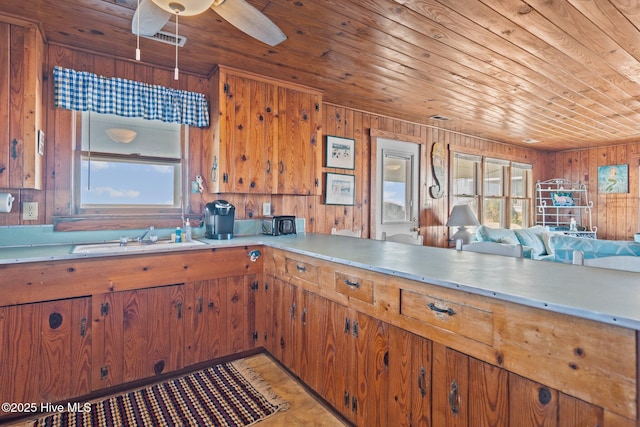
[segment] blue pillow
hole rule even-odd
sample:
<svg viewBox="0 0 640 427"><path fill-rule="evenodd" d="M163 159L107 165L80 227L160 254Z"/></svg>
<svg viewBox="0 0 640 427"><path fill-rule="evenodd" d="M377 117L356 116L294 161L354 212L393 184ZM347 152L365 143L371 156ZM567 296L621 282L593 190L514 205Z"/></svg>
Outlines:
<svg viewBox="0 0 640 427"><path fill-rule="evenodd" d="M502 228L495 229L480 225L476 230L476 236L478 241L488 241L492 242L514 244L518 244L519 242L514 230Z"/></svg>
<svg viewBox="0 0 640 427"><path fill-rule="evenodd" d="M532 248L532 258L534 258L542 255L546 255L546 248L542 236L544 229L541 225L529 228L523 229L518 229L514 230L515 233L519 241L523 246L527 246Z"/></svg>

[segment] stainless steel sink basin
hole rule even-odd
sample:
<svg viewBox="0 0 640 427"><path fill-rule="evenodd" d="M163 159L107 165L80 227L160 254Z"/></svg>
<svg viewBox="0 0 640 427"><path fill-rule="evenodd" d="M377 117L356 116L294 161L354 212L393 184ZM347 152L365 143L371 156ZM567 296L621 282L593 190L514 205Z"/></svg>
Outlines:
<svg viewBox="0 0 640 427"><path fill-rule="evenodd" d="M91 244L84 244L76 245L71 251L72 254L85 254L108 253L150 252L157 251L167 251L184 249L207 244L196 240L190 242L174 243L168 240L163 240L155 243L149 243L129 242L124 246L120 246L119 242Z"/></svg>

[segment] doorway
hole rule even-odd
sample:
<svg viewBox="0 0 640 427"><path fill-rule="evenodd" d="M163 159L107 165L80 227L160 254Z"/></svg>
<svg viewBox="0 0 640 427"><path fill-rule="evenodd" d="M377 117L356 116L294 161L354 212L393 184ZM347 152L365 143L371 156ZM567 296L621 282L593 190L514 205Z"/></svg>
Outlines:
<svg viewBox="0 0 640 427"><path fill-rule="evenodd" d="M373 155L372 164L375 174L375 181L372 211L374 215L373 223L375 230L374 238L380 240L384 231L387 235L400 234L409 234L416 237L419 229L419 186L420 144L378 137L374 139L375 150L371 150Z"/></svg>

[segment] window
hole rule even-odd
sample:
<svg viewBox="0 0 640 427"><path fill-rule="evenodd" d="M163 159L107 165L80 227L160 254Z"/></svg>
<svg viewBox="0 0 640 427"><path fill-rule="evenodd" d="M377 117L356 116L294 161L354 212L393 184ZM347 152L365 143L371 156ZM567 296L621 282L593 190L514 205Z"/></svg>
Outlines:
<svg viewBox="0 0 640 427"><path fill-rule="evenodd" d="M128 118L105 114L85 112L78 114L81 118L81 141L76 151L76 172L75 203L78 212L89 212L108 209L112 212L120 211L129 212L138 209L153 209L157 212L173 212L181 208L183 166L183 126L179 124L136 118Z"/></svg>
<svg viewBox="0 0 640 427"><path fill-rule="evenodd" d="M481 164L482 158L479 156L475 156L458 153L455 152L453 162L453 174L452 183L453 193L452 197L453 205L458 204L469 204L472 210L479 219L480 216L478 211L479 205L479 196L480 192L478 186L481 168Z"/></svg>
<svg viewBox="0 0 640 427"><path fill-rule="evenodd" d="M530 219L532 204L532 198L531 165L519 163L512 163L510 170L510 228L527 228L531 223Z"/></svg>
<svg viewBox="0 0 640 427"><path fill-rule="evenodd" d="M528 164L512 162L506 160L459 153L453 153L452 182L452 205L468 203L477 216L480 223L495 228L525 228L531 225L532 193L532 182L531 178L532 166Z"/></svg>
<svg viewBox="0 0 640 427"><path fill-rule="evenodd" d="M506 227L505 213L506 199L506 175L508 170L509 162L497 159L486 158L484 162L483 185L483 203L482 218L481 222L485 225L495 228L501 228Z"/></svg>
<svg viewBox="0 0 640 427"><path fill-rule="evenodd" d="M382 173L383 185L382 204L383 202L382 220L383 224L399 222L411 221L412 185L411 179L412 169L412 157L398 153L390 153L386 152L383 156L383 162Z"/></svg>

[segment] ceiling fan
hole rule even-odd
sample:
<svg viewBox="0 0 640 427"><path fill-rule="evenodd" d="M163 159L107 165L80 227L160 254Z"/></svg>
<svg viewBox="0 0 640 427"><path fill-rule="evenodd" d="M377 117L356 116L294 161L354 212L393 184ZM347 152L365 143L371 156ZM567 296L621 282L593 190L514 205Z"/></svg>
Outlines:
<svg viewBox="0 0 640 427"><path fill-rule="evenodd" d="M191 16L202 13L211 8L224 19L237 28L254 38L273 47L288 38L267 16L244 0L141 0L132 20L132 32L137 35L139 26L139 35L153 35L162 29L172 15Z"/></svg>

